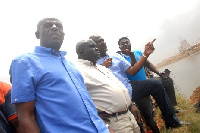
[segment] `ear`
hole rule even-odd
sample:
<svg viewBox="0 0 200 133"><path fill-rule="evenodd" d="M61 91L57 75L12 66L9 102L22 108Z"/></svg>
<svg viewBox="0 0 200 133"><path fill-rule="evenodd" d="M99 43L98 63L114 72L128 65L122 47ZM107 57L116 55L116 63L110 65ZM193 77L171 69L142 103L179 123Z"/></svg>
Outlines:
<svg viewBox="0 0 200 133"><path fill-rule="evenodd" d="M37 30L35 33L37 39L40 39L40 34Z"/></svg>

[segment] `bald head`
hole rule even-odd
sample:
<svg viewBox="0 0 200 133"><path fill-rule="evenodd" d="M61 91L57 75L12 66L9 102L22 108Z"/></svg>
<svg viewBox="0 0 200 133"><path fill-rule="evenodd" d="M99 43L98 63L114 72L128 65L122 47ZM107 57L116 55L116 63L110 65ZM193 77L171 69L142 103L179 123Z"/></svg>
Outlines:
<svg viewBox="0 0 200 133"><path fill-rule="evenodd" d="M45 18L41 20L40 20L37 25L37 31L35 32L36 38L40 40L40 46L54 49L59 53L59 49L60 49L64 39L64 34L62 22L59 19L55 18Z"/></svg>
<svg viewBox="0 0 200 133"><path fill-rule="evenodd" d="M90 61L94 64L96 64L97 60L101 57L100 56L98 49L96 48L96 44L93 40L89 39L90 40L83 40L77 43L76 46L76 52L78 56L78 59L81 59Z"/></svg>
<svg viewBox="0 0 200 133"><path fill-rule="evenodd" d="M79 42L76 44L76 51L77 55L82 55L83 51L85 51L86 48L87 50L87 45L90 43L95 43L91 40L83 40Z"/></svg>

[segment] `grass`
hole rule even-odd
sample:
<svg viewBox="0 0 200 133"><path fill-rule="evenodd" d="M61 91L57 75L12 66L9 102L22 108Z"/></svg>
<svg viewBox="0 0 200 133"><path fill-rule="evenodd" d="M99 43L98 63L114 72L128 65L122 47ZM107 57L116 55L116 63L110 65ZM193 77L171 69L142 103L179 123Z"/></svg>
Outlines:
<svg viewBox="0 0 200 133"><path fill-rule="evenodd" d="M178 106L175 108L179 108L184 111L177 113L178 119L182 121L186 121L192 123L189 125L185 125L175 129L168 129L168 131L165 127L164 121L162 120L160 116L161 116L161 112L160 112L159 108L155 108L156 114L156 118L155 116L156 121L158 124L161 133L200 133L200 112L196 112L196 109L193 104L184 98L184 97L177 95L176 98L177 98Z"/></svg>

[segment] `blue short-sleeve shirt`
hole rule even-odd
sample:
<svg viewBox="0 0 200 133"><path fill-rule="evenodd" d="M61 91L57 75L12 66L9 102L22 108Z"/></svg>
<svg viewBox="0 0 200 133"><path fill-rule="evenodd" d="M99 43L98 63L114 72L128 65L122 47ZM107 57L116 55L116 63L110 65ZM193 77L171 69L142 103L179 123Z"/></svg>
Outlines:
<svg viewBox="0 0 200 133"><path fill-rule="evenodd" d="M66 132L75 133L93 133L98 132L100 133L109 132L107 128L103 122L98 115L94 104L86 88L85 87L83 79L80 73L74 66L72 63L65 59L66 52L60 52L60 57L54 49L37 46L33 53L26 54L18 57L13 60L10 68L12 77L12 103L17 103L24 102L35 101L35 113L38 124L42 133L62 133Z"/></svg>
<svg viewBox="0 0 200 133"><path fill-rule="evenodd" d="M145 80L146 78L146 76L144 67L144 65L141 69L136 75L132 76L127 74L127 76L130 81L141 80ZM137 61L142 57L143 53L141 51L137 50L133 50L136 60ZM123 54L122 55L127 61L131 63L131 57L129 56L127 56Z"/></svg>
<svg viewBox="0 0 200 133"><path fill-rule="evenodd" d="M118 54L112 54L114 55L109 54L109 56L107 53L105 57L100 57L100 58L97 63L99 65L101 65L106 58L112 58L112 66L109 67L109 68L112 72L125 86L128 89L129 93L129 94L131 97L132 99L132 89L131 84L130 84L128 79L127 76L126 72L125 71L132 65L127 61L123 58L123 57Z"/></svg>

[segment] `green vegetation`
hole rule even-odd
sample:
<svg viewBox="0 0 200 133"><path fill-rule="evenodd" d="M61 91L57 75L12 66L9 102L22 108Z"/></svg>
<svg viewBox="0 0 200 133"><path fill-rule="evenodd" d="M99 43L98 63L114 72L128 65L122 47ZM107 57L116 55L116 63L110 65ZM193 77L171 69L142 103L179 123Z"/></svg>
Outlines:
<svg viewBox="0 0 200 133"><path fill-rule="evenodd" d="M186 121L191 123L190 125L186 125L173 129L168 129L168 131L165 127L164 122L161 118L161 113L159 109L157 107L156 110L156 116L155 118L157 123L158 123L161 133L200 133L200 112L196 112L196 109L193 104L188 101L183 97L178 95L176 96L177 98L178 106L175 108L180 108L182 111L178 113L177 114L178 118L182 121Z"/></svg>

